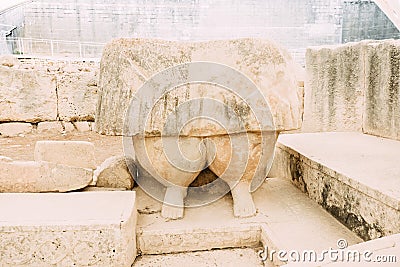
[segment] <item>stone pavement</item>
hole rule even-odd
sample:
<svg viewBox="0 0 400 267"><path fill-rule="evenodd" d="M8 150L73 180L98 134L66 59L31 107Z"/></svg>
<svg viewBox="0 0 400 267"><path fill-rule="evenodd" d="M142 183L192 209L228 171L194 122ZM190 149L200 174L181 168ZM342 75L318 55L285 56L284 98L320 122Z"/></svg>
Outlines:
<svg viewBox="0 0 400 267"><path fill-rule="evenodd" d="M289 134L281 136L278 141L275 159L270 175L282 177L289 179L311 198L318 203L344 224L364 239L367 240L398 233L400 232L400 142L393 140L357 133L332 133Z"/></svg>
<svg viewBox="0 0 400 267"><path fill-rule="evenodd" d="M137 188L138 210L139 214L137 232L138 253L142 255L172 253L189 251L208 250L218 248L245 247L255 247L261 244L266 245L271 249L299 250L310 249L321 251L330 247L337 247L338 239L345 239L350 244L360 243L362 240L332 217L317 204L295 187L283 179L274 178L268 180L253 196L258 211L256 216L251 218L234 218L232 211L232 199L229 195L209 205L196 208L185 208L184 219L168 221L160 216L161 204ZM276 265L284 262L275 261Z"/></svg>

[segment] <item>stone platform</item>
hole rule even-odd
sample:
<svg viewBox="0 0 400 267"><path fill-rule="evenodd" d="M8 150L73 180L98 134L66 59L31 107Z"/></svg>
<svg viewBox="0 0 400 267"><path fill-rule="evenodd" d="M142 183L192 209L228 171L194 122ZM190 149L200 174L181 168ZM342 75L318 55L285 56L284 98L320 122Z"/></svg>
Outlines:
<svg viewBox="0 0 400 267"><path fill-rule="evenodd" d="M270 174L288 179L345 225L365 240L373 239L384 236L400 233L400 142L359 133L347 133L323 133L293 134L281 135L278 141L274 165Z"/></svg>
<svg viewBox="0 0 400 267"><path fill-rule="evenodd" d="M256 217L236 219L233 215L231 195L227 195L223 198L209 205L195 208L187 208L183 219L168 221L160 216L161 204L150 197L140 189L137 188L138 215L137 237L138 253L145 256L141 263L147 259L145 255L207 250L219 248L248 247L268 246L269 249L301 250L306 249L313 249L317 251L321 251L330 247L337 247L338 239L346 239L349 244L354 244L363 241L332 217L316 203L287 181L276 177L265 182L263 186L252 195L258 210ZM277 260L273 263L281 265L285 263ZM267 266L273 266L271 262L266 262Z"/></svg>
<svg viewBox="0 0 400 267"><path fill-rule="evenodd" d="M136 219L135 192L88 192L84 193L45 193L38 194L30 193L20 194L6 193L0 194L0 263L1 267L12 266L130 266L136 257L136 239L135 235Z"/></svg>

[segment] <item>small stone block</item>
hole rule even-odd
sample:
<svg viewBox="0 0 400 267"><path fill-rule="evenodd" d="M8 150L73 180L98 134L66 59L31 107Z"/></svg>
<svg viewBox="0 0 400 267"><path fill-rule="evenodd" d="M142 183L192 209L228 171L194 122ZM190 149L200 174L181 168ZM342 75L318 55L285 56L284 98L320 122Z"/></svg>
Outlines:
<svg viewBox="0 0 400 267"><path fill-rule="evenodd" d="M136 173L136 168L134 160L132 158L123 156L115 156L107 159L95 170L94 175L94 179L96 182L96 186L101 187L115 188L119 188L132 189L134 184L134 178L131 173L132 170L134 176Z"/></svg>
<svg viewBox="0 0 400 267"><path fill-rule="evenodd" d="M34 161L45 161L77 167L94 169L96 168L95 159L95 153L94 155L95 148L93 144L89 142L83 141L38 141L36 144L34 154Z"/></svg>
<svg viewBox="0 0 400 267"><path fill-rule="evenodd" d="M62 133L64 129L60 121L56 121L52 122L42 122L38 123L37 132L40 133Z"/></svg>
<svg viewBox="0 0 400 267"><path fill-rule="evenodd" d="M7 137L13 137L25 134L31 133L33 128L31 124L29 123L18 123L15 122L11 123L4 123L0 124L0 136Z"/></svg>
<svg viewBox="0 0 400 267"><path fill-rule="evenodd" d="M33 192L65 192L80 189L85 187L91 183L93 175L92 169L86 169L77 167L73 167L49 162L21 161L0 160L0 167L1 171L0 182L0 192L16 193Z"/></svg>
<svg viewBox="0 0 400 267"><path fill-rule="evenodd" d="M90 122L84 121L80 121L78 122L73 122L73 124L78 131L81 132L86 132L91 131Z"/></svg>

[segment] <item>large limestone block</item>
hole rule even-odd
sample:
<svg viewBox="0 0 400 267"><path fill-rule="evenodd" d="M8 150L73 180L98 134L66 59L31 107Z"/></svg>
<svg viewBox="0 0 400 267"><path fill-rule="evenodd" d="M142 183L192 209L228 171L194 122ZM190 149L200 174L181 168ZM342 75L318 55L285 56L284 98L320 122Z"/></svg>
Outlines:
<svg viewBox="0 0 400 267"><path fill-rule="evenodd" d="M32 70L20 69L3 66L0 66L0 122L15 121L36 122L50 120L56 120L57 116L57 106L56 85L56 81L55 77L44 72L39 72Z"/></svg>
<svg viewBox="0 0 400 267"><path fill-rule="evenodd" d="M0 258L1 266L7 267L16 266L26 267L35 266L85 266L128 267L132 265L136 255L136 223L137 217L135 192L94 192L59 194L52 193L46 194L0 194L0 212L1 216L0 227Z"/></svg>
<svg viewBox="0 0 400 267"><path fill-rule="evenodd" d="M366 85L365 92L366 96L365 107L365 111L363 119L363 129L364 133L400 140L400 52L400 41L388 40L387 41L374 43L369 44L366 49L366 65L365 76Z"/></svg>
<svg viewBox="0 0 400 267"><path fill-rule="evenodd" d="M96 167L94 150L95 152L94 144L89 142L83 141L38 141L35 146L34 157L34 161L45 161L77 167L95 169Z"/></svg>
<svg viewBox="0 0 400 267"><path fill-rule="evenodd" d="M209 61L225 65L238 70L247 76L259 89L271 109L276 129L280 131L300 128L301 123L302 105L302 93L297 84L296 75L297 69L287 52L268 40L246 39L189 43L139 39L118 39L107 45L104 51L101 63L99 89L99 101L97 106L96 119L97 131L104 134L122 134L123 125L126 112L134 93L153 75L164 69L183 63L202 61ZM179 105L193 99L207 97L218 101L234 110L244 125L245 130L256 131L260 129L255 117L246 103L235 94L215 85L197 84L179 87L175 90L164 95L155 105L148 119L151 123L144 126L149 135L157 135L161 132L169 114L175 111ZM226 129L216 126L208 121L197 122L186 126L180 134L190 136L206 136L222 134L226 134ZM230 117L225 109L218 110L214 105L199 111L199 115L207 115L202 113L211 110L215 113L221 113L223 117ZM229 125L228 132L244 132L237 124ZM133 123L133 135L139 131L143 123ZM138 107L139 117L147 116L146 112ZM194 104L188 107L188 111L194 111L198 109ZM268 110L267 106L262 103L259 109ZM231 89L236 90L241 86L237 84ZM143 117L138 121L146 121ZM189 112L180 112L181 115Z"/></svg>
<svg viewBox="0 0 400 267"><path fill-rule="evenodd" d="M94 179L96 182L96 186L100 187L111 188L119 188L132 189L134 184L134 180L136 177L136 168L134 160L132 158L123 156L114 156L105 160L94 172Z"/></svg>
<svg viewBox="0 0 400 267"><path fill-rule="evenodd" d="M17 193L22 192L65 192L80 189L85 187L91 183L93 174L92 170L47 162L23 161L3 161L0 162L1 175L0 173L0 192L13 192Z"/></svg>
<svg viewBox="0 0 400 267"><path fill-rule="evenodd" d="M364 108L364 60L365 42L359 43L351 43L339 46L313 47L308 48L306 54L306 69L307 77L305 82L304 107L304 119L302 127L302 131L307 132L330 131L361 131L362 127L362 120Z"/></svg>
<svg viewBox="0 0 400 267"><path fill-rule="evenodd" d="M58 75L57 80L58 106L59 118L65 121L77 121L88 120L93 121L94 119L97 101L97 93L98 73L98 69L87 66L84 68L76 68L73 70L64 69L63 73Z"/></svg>

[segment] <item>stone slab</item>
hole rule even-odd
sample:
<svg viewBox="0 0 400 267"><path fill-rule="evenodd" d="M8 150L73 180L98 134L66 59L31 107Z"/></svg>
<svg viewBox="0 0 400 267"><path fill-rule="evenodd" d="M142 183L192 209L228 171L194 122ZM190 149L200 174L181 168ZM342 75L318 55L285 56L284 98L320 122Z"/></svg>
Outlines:
<svg viewBox="0 0 400 267"><path fill-rule="evenodd" d="M95 149L94 144L89 142L83 141L38 141L35 146L34 155L34 161L45 161L77 167L94 169L96 168L95 159L95 155L94 153Z"/></svg>
<svg viewBox="0 0 400 267"><path fill-rule="evenodd" d="M5 137L13 137L17 136L31 133L33 128L32 125L33 124L28 123L12 122L10 123L1 123L0 126L0 136Z"/></svg>
<svg viewBox="0 0 400 267"><path fill-rule="evenodd" d="M365 80L367 80L365 94L365 111L363 117L363 132L369 134L393 139L400 140L400 96L399 92L400 82L400 42L397 40L386 40L388 41L368 44L366 48Z"/></svg>
<svg viewBox="0 0 400 267"><path fill-rule="evenodd" d="M250 248L235 248L233 249L228 249L205 251L201 251L181 253L174 254L154 255L146 255L138 257L133 266L133 267L162 266L180 266L203 267L228 266L236 266L259 267L264 266L257 253L258 249Z"/></svg>
<svg viewBox="0 0 400 267"><path fill-rule="evenodd" d="M147 195L140 188L136 189L138 200L138 212L139 212L137 233L138 249L141 254L157 254L189 251L208 250L216 248L241 247L252 247L257 246L262 242L268 242L269 246L282 248L304 248L321 250L335 245L339 238L344 238L352 245L362 240L341 224L298 189L287 181L275 178L267 181L253 195L254 201L258 210L256 217L246 218L234 218L232 210L232 197L228 195L211 204L195 208L186 208L184 218L180 220L167 220L161 217L161 204ZM262 237L268 235L268 239Z"/></svg>
<svg viewBox="0 0 400 267"><path fill-rule="evenodd" d="M137 214L135 192L89 192L85 193L73 193L59 194L55 193L43 194L0 194L0 241L0 261L3 266L118 266L130 267L136 256L136 245L135 230Z"/></svg>
<svg viewBox="0 0 400 267"><path fill-rule="evenodd" d="M0 122L15 121L35 122L51 120L56 120L57 114L57 108L56 81L55 77L44 72L38 72L33 70L17 69L9 67L0 66L0 104Z"/></svg>
<svg viewBox="0 0 400 267"><path fill-rule="evenodd" d="M42 122L38 123L37 130L38 133L62 133L64 129L62 123L59 121L49 121L47 122Z"/></svg>
<svg viewBox="0 0 400 267"><path fill-rule="evenodd" d="M175 112L182 103L188 102L188 105L182 105L176 120L178 124L186 125L179 134L191 136L205 136L225 134L227 130L231 132L244 132L236 120L231 120L232 114L227 113L227 109L217 106L215 101L219 101L225 107L229 106L241 121L246 122L244 126L247 131L260 131L258 120L274 120L276 130L285 130L298 129L301 125L302 103L302 92L297 83L297 67L286 50L273 42L265 39L247 38L232 40L225 40L202 42L180 42L146 39L120 39L112 40L105 48L101 62L99 88L99 99L96 115L96 131L103 134L112 135L122 135L124 119L133 96L149 78L163 70L179 64L198 61L219 63L239 71L255 85L253 86L244 86L237 73L226 74L225 70L218 78L224 79L224 75L231 75L235 77L228 77L230 89L234 90L239 88L243 89L241 97L254 100L254 107L250 107L245 101L232 92L215 85L200 83L184 86L179 86L176 90L163 94L158 102L158 94L152 94L150 99L154 105L150 105L152 110L147 110L148 106L138 102L134 103L131 116L133 120L129 128L129 133L134 135L145 130L147 135L177 135L176 129L162 129L169 114ZM207 111L214 110L214 114L219 114L219 121L225 128L208 120L196 120L196 123L187 123L188 115L209 117ZM271 114L256 117L250 110L271 110ZM271 130L269 123L262 123L261 130ZM210 101L203 101L204 97L215 100L210 107ZM261 91L259 95L255 94L257 88ZM145 97L134 101L144 101ZM194 99L203 99L198 101L189 101ZM214 72L221 73L221 69Z"/></svg>
<svg viewBox="0 0 400 267"><path fill-rule="evenodd" d="M73 122L74 127L80 132L86 132L91 131L91 122L85 121L76 121L78 122Z"/></svg>
<svg viewBox="0 0 400 267"><path fill-rule="evenodd" d="M77 64L75 65L67 66L63 68L63 72L61 74L57 74L57 80L58 106L59 118L64 121L89 120L94 120L95 113L96 109L97 97L98 69L89 65L89 64L81 66Z"/></svg>
<svg viewBox="0 0 400 267"><path fill-rule="evenodd" d="M92 181L93 173L91 169L87 169L52 163L50 162L20 161L0 160L0 167L1 171L0 178L0 192L20 193L25 192L62 192L71 191L83 188L90 184Z"/></svg>
<svg viewBox="0 0 400 267"><path fill-rule="evenodd" d="M364 58L365 42L351 43L345 45L329 46L309 47L306 52L306 69L307 77L305 81L304 104L304 119L302 127L302 132L335 131L362 131L362 115L364 111L364 86L365 88Z"/></svg>
<svg viewBox="0 0 400 267"><path fill-rule="evenodd" d="M345 248L343 252L345 256L345 260L336 260L334 255L332 260L327 257L327 260L319 263L310 262L304 263L304 266L314 267L321 266L337 267L338 266L352 267L375 266L398 266L400 259L400 234L393 235L353 245ZM286 267L295 267L300 265L292 262L291 264L283 265ZM350 257L346 258L348 254Z"/></svg>
<svg viewBox="0 0 400 267"><path fill-rule="evenodd" d="M290 180L344 224L366 240L388 235L400 232L400 167L398 163L400 156L400 142L359 133L310 133L306 134L287 134L279 137L274 161L270 175L284 177Z"/></svg>

